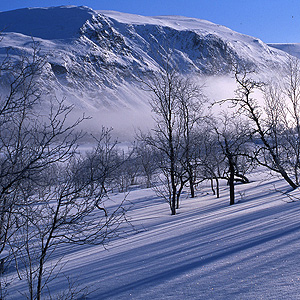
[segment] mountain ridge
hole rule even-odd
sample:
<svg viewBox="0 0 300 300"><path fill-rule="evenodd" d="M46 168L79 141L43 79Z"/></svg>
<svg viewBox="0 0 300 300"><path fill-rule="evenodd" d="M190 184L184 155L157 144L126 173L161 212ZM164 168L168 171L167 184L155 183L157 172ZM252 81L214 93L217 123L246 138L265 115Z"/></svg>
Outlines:
<svg viewBox="0 0 300 300"><path fill-rule="evenodd" d="M48 95L54 95L58 98L64 98L79 111L84 111L88 114L100 116L103 121L109 112L116 114L121 110L126 116L124 122L131 118L133 123L141 114L150 119L150 110L148 104L149 94L141 90L135 79L142 74L159 71L162 60L166 55L170 55L170 63L184 74L201 81L210 76L226 76L230 73L232 58L251 65L268 78L277 74L282 70L288 57L287 53L269 46L256 38L238 33L222 25L218 25L208 21L180 16L165 16L147 17L111 11L95 11L85 6L63 6L59 7L23 9L0 13L0 28L4 28L0 45L0 60L5 58L8 49L13 53L30 53L33 41L39 44L41 55L46 55L47 59L41 82ZM218 90L214 85L211 89Z"/></svg>
<svg viewBox="0 0 300 300"><path fill-rule="evenodd" d="M289 54L298 58L300 58L300 43L268 43L268 46L272 47L285 52Z"/></svg>

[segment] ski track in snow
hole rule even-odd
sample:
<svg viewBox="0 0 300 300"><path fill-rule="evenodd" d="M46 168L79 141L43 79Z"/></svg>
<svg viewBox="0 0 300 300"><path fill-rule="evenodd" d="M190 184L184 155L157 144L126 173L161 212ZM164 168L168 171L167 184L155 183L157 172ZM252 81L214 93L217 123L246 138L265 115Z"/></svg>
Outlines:
<svg viewBox="0 0 300 300"><path fill-rule="evenodd" d="M224 184L221 188L221 199L215 199L208 186L203 186L195 199L190 199L184 194L178 214L171 217L168 205L157 198L151 189L131 191L127 199L134 203L128 215L138 231L129 234L128 238L113 240L106 250L99 246L64 246L56 254L55 260L62 255L65 266L62 272L77 281L80 287L88 286L90 293L86 299L240 299L300 299L299 289L300 273L298 266L300 259L300 247L299 240L300 228L299 215L300 201L288 203L289 199L279 191L285 192L289 189L283 181L275 178L266 180L259 179L262 175L252 176L253 181L246 185L236 185L238 203L229 207L228 187ZM50 285L54 292L64 288L64 279L61 273ZM24 283L16 280L13 285L12 299L20 299L17 290L24 290ZM121 199L125 196L119 193L114 199Z"/></svg>

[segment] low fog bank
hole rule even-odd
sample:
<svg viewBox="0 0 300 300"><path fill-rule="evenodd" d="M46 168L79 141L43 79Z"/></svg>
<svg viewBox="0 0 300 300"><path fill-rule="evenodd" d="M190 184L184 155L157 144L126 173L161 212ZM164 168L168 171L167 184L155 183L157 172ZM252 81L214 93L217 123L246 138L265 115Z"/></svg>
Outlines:
<svg viewBox="0 0 300 300"><path fill-rule="evenodd" d="M112 129L112 137L117 140L121 142L131 142L135 140L136 135L140 130L144 132L148 131L154 126L154 122L152 114L150 107L147 109L144 108L139 110L131 110L123 108L118 111L100 111L91 113L88 115L92 118L84 121L81 125L82 129L88 133L89 133L97 137L97 133L101 133L102 126Z"/></svg>
<svg viewBox="0 0 300 300"><path fill-rule="evenodd" d="M203 81L203 90L204 94L207 98L209 103L213 103L222 100L230 98L234 96L234 92L236 88L236 86L235 79L231 76L227 75L229 76L210 76L202 78L201 77L201 82L199 82L200 86Z"/></svg>
<svg viewBox="0 0 300 300"><path fill-rule="evenodd" d="M72 114L72 121L84 114L91 118L81 123L79 127L82 130L88 133L85 138L87 142L91 141L89 133L97 136L101 131L102 126L113 129L112 133L112 137L117 139L121 142L132 142L135 138L138 131L148 132L155 124L149 102L151 99L151 94L143 92L143 97L138 93L133 92L136 88L132 88L130 95L128 92L128 86L125 94L124 91L116 91L112 96L114 103L117 95L124 98L119 99L119 103L123 103L117 110L116 107L100 106L91 108L87 107L83 108L75 108ZM211 104L217 101L228 98L233 97L236 86L234 79L229 76L212 76L210 77L197 77L193 78L195 82L201 86L205 99L205 103L203 108L206 112L211 106ZM212 109L215 114L224 109L224 106L215 105ZM128 105L127 108L124 104L127 100ZM109 98L108 92L105 99ZM89 102L86 98L84 102ZM100 98L98 102L102 102Z"/></svg>
<svg viewBox="0 0 300 300"><path fill-rule="evenodd" d="M130 88L126 85L126 90L121 88L112 94L111 98L114 105L112 106L106 105L109 98L108 90L105 94L105 103L101 103L101 97L98 101L98 107L92 106L78 107L76 104L68 122L73 122L78 118L84 114L88 119L83 121L77 129L87 132L82 142L92 142L91 134L95 136L99 135L103 126L107 128L112 128L112 138L122 142L132 142L136 139L136 135L139 131L146 132L150 130L154 127L155 123L149 102L151 99L151 94L144 91L140 94L136 86ZM208 77L196 77L192 79L201 86L205 99L203 107L203 113L211 112L216 115L225 110L229 109L230 104L216 104L212 106L212 104L222 100L234 97L234 92L236 88L235 80L230 76L212 76ZM82 103L89 103L89 99L84 99ZM116 101L120 103L119 107L116 107ZM66 99L70 102L70 99Z"/></svg>

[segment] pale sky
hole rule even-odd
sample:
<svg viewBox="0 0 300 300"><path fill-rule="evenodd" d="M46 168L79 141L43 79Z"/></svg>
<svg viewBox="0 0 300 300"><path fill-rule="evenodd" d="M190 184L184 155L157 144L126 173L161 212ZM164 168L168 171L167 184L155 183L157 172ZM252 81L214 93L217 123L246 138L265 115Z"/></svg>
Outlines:
<svg viewBox="0 0 300 300"><path fill-rule="evenodd" d="M149 0L76 0L72 1L68 0L0 0L0 11L4 11L27 7L42 7L66 5L84 5L96 10L113 10L130 13L150 16L161 15L179 15L208 20L212 22L226 26L233 30L259 38L264 42L269 43L300 43L300 0Z"/></svg>

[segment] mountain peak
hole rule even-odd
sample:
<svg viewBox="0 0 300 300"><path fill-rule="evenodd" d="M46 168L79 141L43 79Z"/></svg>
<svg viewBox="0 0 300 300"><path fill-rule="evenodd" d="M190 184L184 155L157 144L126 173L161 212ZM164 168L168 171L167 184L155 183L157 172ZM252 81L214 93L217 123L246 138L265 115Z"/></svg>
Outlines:
<svg viewBox="0 0 300 300"><path fill-rule="evenodd" d="M76 37L79 33L80 28L95 12L91 9L85 6L58 6L60 7L36 8L26 8L4 12L0 12L0 31L7 32L14 32L23 34L28 36L50 40L57 39L67 39Z"/></svg>

